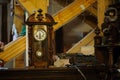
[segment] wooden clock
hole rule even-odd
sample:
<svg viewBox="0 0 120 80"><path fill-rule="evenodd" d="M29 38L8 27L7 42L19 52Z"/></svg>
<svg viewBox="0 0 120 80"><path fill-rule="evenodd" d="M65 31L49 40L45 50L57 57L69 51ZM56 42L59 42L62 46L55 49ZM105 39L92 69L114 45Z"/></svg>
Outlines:
<svg viewBox="0 0 120 80"><path fill-rule="evenodd" d="M52 55L55 54L55 49L52 47L54 46L53 41L54 37L53 39L53 25L56 24L56 23L52 17L51 15L47 14L42 14L42 10L40 8L38 11L29 16L26 22L25 22L28 26L28 31L29 47L29 60L30 66L38 67L42 67L43 68L53 64Z"/></svg>

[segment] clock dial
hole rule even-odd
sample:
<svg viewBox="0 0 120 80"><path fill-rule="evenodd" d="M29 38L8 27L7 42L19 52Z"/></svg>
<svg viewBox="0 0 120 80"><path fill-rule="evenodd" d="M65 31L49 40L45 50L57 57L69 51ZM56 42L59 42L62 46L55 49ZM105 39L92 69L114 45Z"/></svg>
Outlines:
<svg viewBox="0 0 120 80"><path fill-rule="evenodd" d="M38 29L38 30L34 32L34 36L35 40L40 41L41 41L45 40L47 35L46 36L46 31L42 29Z"/></svg>
<svg viewBox="0 0 120 80"><path fill-rule="evenodd" d="M43 56L41 55L43 55L41 51L36 51L36 56L39 58Z"/></svg>

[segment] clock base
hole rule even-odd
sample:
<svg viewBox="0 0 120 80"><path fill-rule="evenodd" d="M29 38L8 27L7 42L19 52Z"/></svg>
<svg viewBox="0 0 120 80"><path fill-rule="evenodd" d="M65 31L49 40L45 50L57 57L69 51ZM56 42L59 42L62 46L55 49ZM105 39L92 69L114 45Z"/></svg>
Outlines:
<svg viewBox="0 0 120 80"><path fill-rule="evenodd" d="M34 64L35 68L39 67L40 68L47 68L48 66L48 62L44 61L40 62L35 62Z"/></svg>

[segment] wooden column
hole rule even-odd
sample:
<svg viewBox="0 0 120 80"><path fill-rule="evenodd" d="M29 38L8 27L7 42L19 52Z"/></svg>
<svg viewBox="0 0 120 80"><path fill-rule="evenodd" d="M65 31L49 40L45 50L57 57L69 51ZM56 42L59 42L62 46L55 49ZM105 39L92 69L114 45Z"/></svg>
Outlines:
<svg viewBox="0 0 120 80"><path fill-rule="evenodd" d="M63 38L63 27L60 28L60 29L55 32L55 40L56 44L55 42L56 46L56 53L63 53L64 51Z"/></svg>
<svg viewBox="0 0 120 80"><path fill-rule="evenodd" d="M5 44L8 43L8 33L7 35L8 31L7 18L8 11L7 10L7 6L8 5L4 4L2 6L2 17L1 30L2 30L1 33L2 34L1 37L1 41L5 43Z"/></svg>
<svg viewBox="0 0 120 80"><path fill-rule="evenodd" d="M103 23L104 19L104 13L109 4L111 4L112 0L98 0L98 26L101 30L101 24Z"/></svg>

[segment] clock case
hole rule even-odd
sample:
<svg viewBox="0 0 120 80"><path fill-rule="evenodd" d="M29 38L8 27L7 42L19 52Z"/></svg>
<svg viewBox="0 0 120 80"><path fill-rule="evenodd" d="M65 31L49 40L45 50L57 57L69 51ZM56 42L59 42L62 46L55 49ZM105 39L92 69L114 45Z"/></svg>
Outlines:
<svg viewBox="0 0 120 80"><path fill-rule="evenodd" d="M29 65L32 66L36 67L40 67L45 68L43 67L48 67L48 66L53 64L53 62L52 57L54 53L55 55L55 49L54 45L55 46L54 42L53 25L57 24L56 23L51 15L47 14L47 13L43 15L42 12L42 11L40 8L38 11L29 16L26 22L24 23L28 25L28 37L29 41L28 39L29 43ZM46 33L46 38L44 40L40 41L36 40L34 37L34 31L36 30L40 30L38 29L43 29ZM41 51L37 54L39 55L36 55L36 51Z"/></svg>

